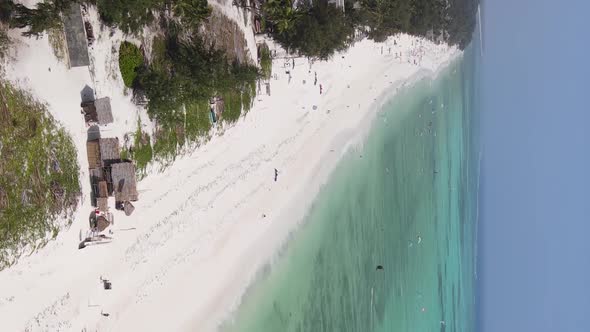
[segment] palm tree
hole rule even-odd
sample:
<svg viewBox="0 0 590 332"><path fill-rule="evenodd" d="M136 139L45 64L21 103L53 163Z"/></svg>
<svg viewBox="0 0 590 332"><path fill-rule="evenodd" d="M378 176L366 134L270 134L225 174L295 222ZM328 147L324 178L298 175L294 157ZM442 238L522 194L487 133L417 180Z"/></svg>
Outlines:
<svg viewBox="0 0 590 332"><path fill-rule="evenodd" d="M270 22L275 25L279 33L284 33L290 31L294 26L298 19L301 17L302 13L298 8L294 8L293 5L292 0L270 0L263 5L263 10L266 15L266 19Z"/></svg>
<svg viewBox="0 0 590 332"><path fill-rule="evenodd" d="M176 2L173 8L175 15L179 16L186 23L190 25L198 25L201 21L205 19L210 15L211 11L211 7L208 5L207 0L184 0Z"/></svg>

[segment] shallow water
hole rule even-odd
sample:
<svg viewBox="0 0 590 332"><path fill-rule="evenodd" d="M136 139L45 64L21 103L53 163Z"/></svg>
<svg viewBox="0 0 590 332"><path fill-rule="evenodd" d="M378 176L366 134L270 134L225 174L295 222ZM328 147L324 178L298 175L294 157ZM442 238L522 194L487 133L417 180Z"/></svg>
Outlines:
<svg viewBox="0 0 590 332"><path fill-rule="evenodd" d="M435 80L425 79L401 91L385 105L375 120L364 146L348 152L316 199L302 226L285 247L283 253L249 290L238 310L222 327L223 331L473 331L474 286L475 222L477 211L478 155L475 133L476 68L471 48L463 56L441 72Z"/></svg>

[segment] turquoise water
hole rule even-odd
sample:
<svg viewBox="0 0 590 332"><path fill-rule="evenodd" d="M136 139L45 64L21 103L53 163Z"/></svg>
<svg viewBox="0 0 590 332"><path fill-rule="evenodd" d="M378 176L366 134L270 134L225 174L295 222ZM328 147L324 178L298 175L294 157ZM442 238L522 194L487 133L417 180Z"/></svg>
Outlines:
<svg viewBox="0 0 590 332"><path fill-rule="evenodd" d="M349 152L340 163L310 209L304 224L293 236L276 262L267 268L256 283L249 290L237 312L222 326L221 331L259 332L290 331L474 331L475 222L477 211L478 145L475 139L476 66L472 50L468 49L462 58L454 62L435 79L425 79L402 91L385 105L376 119L364 147ZM383 265L383 270L377 270L376 265Z"/></svg>

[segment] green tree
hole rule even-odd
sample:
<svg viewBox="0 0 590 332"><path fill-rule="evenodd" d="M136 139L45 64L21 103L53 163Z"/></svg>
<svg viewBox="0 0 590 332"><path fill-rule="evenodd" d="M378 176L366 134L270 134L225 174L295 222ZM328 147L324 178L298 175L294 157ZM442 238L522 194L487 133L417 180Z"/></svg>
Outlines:
<svg viewBox="0 0 590 332"><path fill-rule="evenodd" d="M232 96L233 105L238 105L231 114L230 120L238 119L242 108L250 109L253 94L252 89L259 74L256 67L237 63L229 63L224 52L206 46L200 37L196 34L181 39L177 36L169 36L166 42L166 51L162 54L166 59L152 59L152 65L143 68L139 71L136 88L144 92L148 100L148 112L151 118L158 120L160 124L173 128L185 118L184 109L197 105L208 104L209 99L214 96Z"/></svg>
<svg viewBox="0 0 590 332"><path fill-rule="evenodd" d="M266 20L276 29L278 33L286 33L294 28L296 21L304 14L297 8L293 8L292 0L270 0L263 5L263 11L266 16Z"/></svg>
<svg viewBox="0 0 590 332"><path fill-rule="evenodd" d="M165 0L91 0L96 4L98 11L103 22L111 26L116 26L127 33L132 33L140 31L145 25L153 21L155 18L154 12L165 10Z"/></svg>
<svg viewBox="0 0 590 332"><path fill-rule="evenodd" d="M25 29L23 28L28 28L28 30L23 32L23 36L33 36L38 37L46 30L60 27L61 17L61 12L68 7L67 6L76 1L58 0L37 3L36 8L29 8L21 4L13 4L9 22L11 27Z"/></svg>
<svg viewBox="0 0 590 332"><path fill-rule="evenodd" d="M208 5L207 0L178 0L173 6L174 14L179 17L180 17L182 22L191 26L196 26L210 15L212 10L210 6Z"/></svg>
<svg viewBox="0 0 590 332"><path fill-rule="evenodd" d="M11 17L15 6L12 0L6 0L0 2L0 22L9 23Z"/></svg>
<svg viewBox="0 0 590 332"><path fill-rule="evenodd" d="M125 41L120 44L119 50L119 67L124 83L127 87L132 87L133 84L137 75L137 71L143 63L143 56L139 48L133 44Z"/></svg>
<svg viewBox="0 0 590 332"><path fill-rule="evenodd" d="M289 4L290 0L276 0L276 5L269 6L265 11L269 14L274 25L271 34L283 47L294 50L306 56L323 59L329 58L334 52L346 49L354 36L354 26L345 16L343 11L326 0L320 0L311 2L307 1L300 2L296 9L288 8L284 9L276 8L280 5Z"/></svg>

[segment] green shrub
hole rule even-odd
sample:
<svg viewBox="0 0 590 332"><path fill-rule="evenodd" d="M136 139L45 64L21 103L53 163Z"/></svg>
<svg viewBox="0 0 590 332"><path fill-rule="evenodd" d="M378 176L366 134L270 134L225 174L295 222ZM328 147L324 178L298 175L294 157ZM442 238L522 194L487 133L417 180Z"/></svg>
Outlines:
<svg viewBox="0 0 590 332"><path fill-rule="evenodd" d="M260 58L261 74L265 79L269 79L271 77L272 73L272 60L270 50L267 45L266 43L263 43L260 48Z"/></svg>
<svg viewBox="0 0 590 332"><path fill-rule="evenodd" d="M153 156L152 146L149 134L143 131L142 132L141 123L138 119L138 126L134 134L134 139L133 146L128 150L126 150L124 154L126 158L130 158L134 160L137 167L137 172L141 179L145 174L146 176L145 172L148 165L152 160Z"/></svg>
<svg viewBox="0 0 590 332"><path fill-rule="evenodd" d="M139 48L133 44L128 42L122 42L119 49L119 66L120 70L125 86L132 87L136 77L138 68L143 64L143 57L141 52Z"/></svg>

